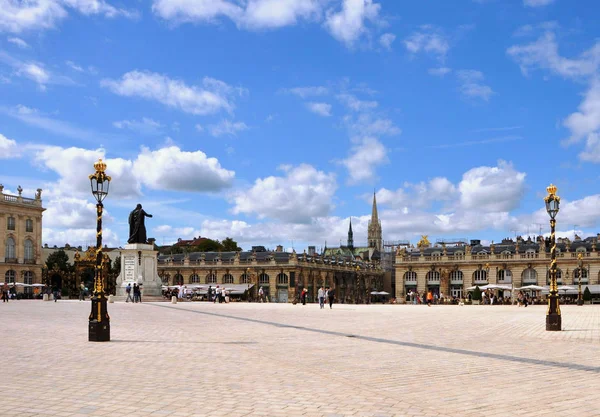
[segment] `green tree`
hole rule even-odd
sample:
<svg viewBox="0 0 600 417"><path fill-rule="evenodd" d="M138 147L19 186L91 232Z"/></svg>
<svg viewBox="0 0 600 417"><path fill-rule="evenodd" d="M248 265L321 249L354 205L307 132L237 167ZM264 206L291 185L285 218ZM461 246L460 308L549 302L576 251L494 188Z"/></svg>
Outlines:
<svg viewBox="0 0 600 417"><path fill-rule="evenodd" d="M236 241L229 237L226 237L221 243L222 247L222 250L228 252L241 251L241 249L238 245Z"/></svg>
<svg viewBox="0 0 600 417"><path fill-rule="evenodd" d="M53 269L54 265L57 265L58 269L62 271L67 272L71 271L73 268L72 264L69 263L69 258L65 251L61 249L61 250L56 251L49 255L46 262L46 266L49 270Z"/></svg>
<svg viewBox="0 0 600 417"><path fill-rule="evenodd" d="M212 252L221 250L222 246L219 242L211 239L206 239L199 244L201 245L196 246L194 251L203 252Z"/></svg>
<svg viewBox="0 0 600 417"><path fill-rule="evenodd" d="M482 297L481 296L482 293L479 287L477 285L474 291L473 290L472 300L476 301L480 301Z"/></svg>
<svg viewBox="0 0 600 417"><path fill-rule="evenodd" d="M121 256L117 256L111 266L111 272L117 274L117 275L120 273L121 269Z"/></svg>
<svg viewBox="0 0 600 417"><path fill-rule="evenodd" d="M590 301L592 300L592 296L591 292L587 286L586 287L583 293L583 300L586 301Z"/></svg>

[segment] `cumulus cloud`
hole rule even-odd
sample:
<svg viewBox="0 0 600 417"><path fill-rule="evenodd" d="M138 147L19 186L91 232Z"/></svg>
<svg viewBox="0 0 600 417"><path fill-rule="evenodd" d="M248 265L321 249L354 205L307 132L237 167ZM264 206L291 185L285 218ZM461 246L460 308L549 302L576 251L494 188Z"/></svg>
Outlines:
<svg viewBox="0 0 600 417"><path fill-rule="evenodd" d="M40 30L53 28L61 21L67 17L70 10L74 10L85 15L101 15L110 18L120 16L131 18L137 17L137 12L117 8L102 0L40 0L26 1L2 0L0 3L0 31L18 33L30 30Z"/></svg>
<svg viewBox="0 0 600 417"><path fill-rule="evenodd" d="M348 169L349 181L350 184L356 184L365 181L369 181L375 179L375 168L380 165L388 163L389 159L387 155L387 150L380 140L374 137L363 137L354 139L354 144L351 149L348 157L340 162Z"/></svg>
<svg viewBox="0 0 600 417"><path fill-rule="evenodd" d="M382 35L381 35L379 39L379 43L386 49L389 50L393 49L391 47L397 36L391 33L386 33Z"/></svg>
<svg viewBox="0 0 600 417"><path fill-rule="evenodd" d="M203 78L202 86L188 85L183 81L170 78L164 75L150 72L134 70L124 74L120 80L105 79L101 81L101 85L116 94L128 97L138 97L159 102L167 106L195 115L204 115L217 113L221 111L232 112L234 108L234 101L236 97L246 94L247 90L230 86L224 82L208 77Z"/></svg>
<svg viewBox="0 0 600 417"><path fill-rule="evenodd" d="M573 113L566 118L563 125L571 131L571 135L566 144L580 142L585 137L589 138L587 139L592 151L597 148L596 142L600 126L600 80L596 77L591 83L590 87L586 93L583 101L579 106L579 111Z"/></svg>
<svg viewBox="0 0 600 417"><path fill-rule="evenodd" d="M484 83L484 77L482 72L474 70L462 70L457 72L457 76L460 83L460 91L463 96L470 99L480 99L488 102L490 98L494 93L493 89Z"/></svg>
<svg viewBox="0 0 600 417"><path fill-rule="evenodd" d="M328 9L325 25L333 37L350 47L367 31L365 24L366 21L376 22L380 19L379 14L381 5L370 0L343 0L342 9L336 12L332 9Z"/></svg>
<svg viewBox="0 0 600 417"><path fill-rule="evenodd" d="M233 136L237 136L237 133L243 131L250 129L244 122L233 122L227 119L223 119L218 123L209 125L208 129L211 135L215 137L219 137L224 135ZM202 131L202 127L198 128L199 124L196 127L198 131Z"/></svg>
<svg viewBox="0 0 600 417"><path fill-rule="evenodd" d="M63 196L59 198L52 198L46 203L47 209L44 215L44 228L48 227L54 229L58 228L77 229L82 229L95 224L97 215L96 208L96 204L84 199L80 199L73 197ZM103 221L109 222L113 220L108 210L103 210Z"/></svg>
<svg viewBox="0 0 600 417"><path fill-rule="evenodd" d="M314 113L322 116L327 117L331 116L331 111L332 107L330 104L321 102L310 102L306 104L306 105L309 110Z"/></svg>
<svg viewBox="0 0 600 417"><path fill-rule="evenodd" d="M104 149L91 150L73 147L65 148L54 146L32 146L34 153L34 161L41 167L55 172L59 177L55 184L53 193L60 196L85 195L89 194L89 180L82 172L91 172L93 164L100 157L108 164L107 172L112 178L110 189L112 196L123 198L141 197L143 186L153 189L187 191L194 192L217 191L231 186L235 173L222 168L217 158L210 158L201 151L190 152L184 151L175 146L164 147L153 151L144 147L135 159L106 158ZM152 166L151 170L146 168Z"/></svg>
<svg viewBox="0 0 600 417"><path fill-rule="evenodd" d="M0 133L0 159L8 159L20 156L19 148L16 141L8 138Z"/></svg>
<svg viewBox="0 0 600 417"><path fill-rule="evenodd" d="M250 0L243 2L231 0L154 0L152 9L155 14L163 19L176 24L189 23L204 23L213 24L225 19L233 21L239 29L254 30L275 29L297 24L300 21L324 22L325 26L335 38L350 46L362 35L368 32L364 24L366 20L377 21L380 7L371 0L336 0L335 3L341 3L341 10L330 8L326 11L324 7L331 6L331 2L318 0Z"/></svg>
<svg viewBox="0 0 600 417"><path fill-rule="evenodd" d="M450 48L450 45L447 39L440 29L430 25L425 25L420 28L403 41L406 48L410 53L415 54L422 52L433 56L442 61L444 61L447 54Z"/></svg>
<svg viewBox="0 0 600 417"><path fill-rule="evenodd" d="M96 231L95 227L85 228L57 228L44 226L42 234L43 243L52 246L56 245L60 247L67 243L74 247L81 246L85 248L88 246L96 246ZM120 247L120 241L118 235L108 227L103 227L103 244L104 244L110 247Z"/></svg>
<svg viewBox="0 0 600 417"><path fill-rule="evenodd" d="M332 200L337 188L337 182L334 174L320 171L308 164L302 164L298 166L281 166L284 176L272 176L257 179L252 187L247 190L239 190L230 197L234 203L233 214L254 214L260 219L269 218L292 223L309 223L313 217L327 216L334 206Z"/></svg>

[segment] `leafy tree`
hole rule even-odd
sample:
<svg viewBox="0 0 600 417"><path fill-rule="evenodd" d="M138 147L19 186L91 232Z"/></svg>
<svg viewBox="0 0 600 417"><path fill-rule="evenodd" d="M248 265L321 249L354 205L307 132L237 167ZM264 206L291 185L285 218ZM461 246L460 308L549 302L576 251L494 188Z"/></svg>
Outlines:
<svg viewBox="0 0 600 417"><path fill-rule="evenodd" d="M473 290L472 300L479 301L480 301L482 297L481 296L482 293L479 287L477 285L474 291Z"/></svg>
<svg viewBox="0 0 600 417"><path fill-rule="evenodd" d="M592 296L591 292L587 286L586 287L583 293L583 300L586 301L590 301L592 300Z"/></svg>
<svg viewBox="0 0 600 417"><path fill-rule="evenodd" d="M116 273L114 274L119 274L121 269L121 257L119 256L117 257L116 257L111 267L111 272Z"/></svg>
<svg viewBox="0 0 600 417"><path fill-rule="evenodd" d="M212 252L221 250L222 246L219 242L211 239L206 239L199 244L201 245L196 246L193 251L204 252Z"/></svg>
<svg viewBox="0 0 600 417"><path fill-rule="evenodd" d="M237 251L241 251L241 249L238 245L236 241L229 237L226 237L221 243L222 249L223 251L228 252Z"/></svg>
<svg viewBox="0 0 600 417"><path fill-rule="evenodd" d="M54 265L57 265L58 269L62 271L67 272L71 271L74 267L69 262L69 258L65 251L61 249L61 250L56 251L49 255L46 262L46 266L49 270L53 269Z"/></svg>

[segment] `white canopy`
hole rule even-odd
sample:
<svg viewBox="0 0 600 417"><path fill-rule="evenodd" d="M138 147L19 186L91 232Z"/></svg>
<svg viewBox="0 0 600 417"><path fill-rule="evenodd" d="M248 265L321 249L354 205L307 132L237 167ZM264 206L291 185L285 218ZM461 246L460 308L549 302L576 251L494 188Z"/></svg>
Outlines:
<svg viewBox="0 0 600 417"><path fill-rule="evenodd" d="M480 286L474 286L466 288L467 291L471 291L475 289L477 287L481 290L496 289L507 291L512 291L513 289L511 285L501 284L488 284L486 285Z"/></svg>
<svg viewBox="0 0 600 417"><path fill-rule="evenodd" d="M541 286L535 285L526 285L528 286L518 287L520 288L515 288L515 290L526 290L541 291L545 289L546 288Z"/></svg>

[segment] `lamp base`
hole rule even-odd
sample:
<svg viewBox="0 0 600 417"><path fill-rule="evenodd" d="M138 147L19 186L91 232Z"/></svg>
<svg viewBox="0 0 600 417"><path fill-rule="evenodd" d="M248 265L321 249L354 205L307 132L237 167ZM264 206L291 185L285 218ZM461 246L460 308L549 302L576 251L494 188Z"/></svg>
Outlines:
<svg viewBox="0 0 600 417"><path fill-rule="evenodd" d="M584 305L584 301L581 299L580 298L577 302L578 307L579 306L583 306Z"/></svg>
<svg viewBox="0 0 600 417"><path fill-rule="evenodd" d="M554 314L548 314L546 317L546 331L561 331L562 320L561 315L560 315L556 313L552 313Z"/></svg>
<svg viewBox="0 0 600 417"><path fill-rule="evenodd" d="M102 293L101 295L93 296L91 300L92 304L92 311L89 318L89 341L94 342L103 342L110 341L110 320L107 311L107 300Z"/></svg>

